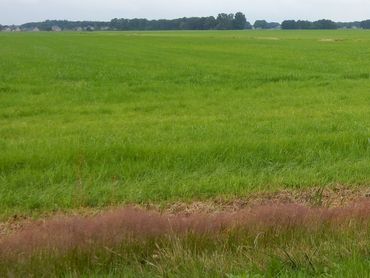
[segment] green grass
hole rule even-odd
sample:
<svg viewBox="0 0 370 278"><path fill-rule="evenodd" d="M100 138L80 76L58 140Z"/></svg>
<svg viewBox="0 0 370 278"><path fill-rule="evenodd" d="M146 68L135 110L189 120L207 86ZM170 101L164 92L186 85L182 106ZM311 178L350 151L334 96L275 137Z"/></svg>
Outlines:
<svg viewBox="0 0 370 278"><path fill-rule="evenodd" d="M133 202L137 203L200 199L222 196L229 197L246 195L252 192L302 188L313 186L326 186L339 183L354 187L368 185L370 181L370 94L370 33L365 31L265 31L242 31L238 32L143 32L0 34L0 210L3 217L13 214L27 214L85 207L96 207Z"/></svg>

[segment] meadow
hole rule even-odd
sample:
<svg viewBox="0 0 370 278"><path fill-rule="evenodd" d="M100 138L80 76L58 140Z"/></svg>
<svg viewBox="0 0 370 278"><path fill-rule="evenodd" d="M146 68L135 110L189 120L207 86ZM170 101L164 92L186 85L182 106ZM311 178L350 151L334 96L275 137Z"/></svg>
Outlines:
<svg viewBox="0 0 370 278"><path fill-rule="evenodd" d="M216 198L228 199L243 198L255 193L341 186L352 189L370 188L370 32L357 30L333 31L229 31L185 32L0 33L0 218L5 220L14 215L25 217L90 208L100 209L128 204L164 204L210 200ZM327 242L325 249L328 253L320 262L332 261L331 268L323 264L321 272L343 273L344 269L361 268L363 274L369 270L369 248L353 245L361 240L356 231L342 239L339 232L330 237L324 231L308 237L288 232L280 242L280 247L299 240L293 248L315 252L315 241ZM198 271L214 277L227 270L242 273L243 262L231 239L231 249L209 244L207 254L198 253L196 248L177 254L177 261L163 260L174 269L167 276L185 274L196 277L188 271ZM270 276L309 275L315 273L309 263L305 271L294 265L289 267L274 258L269 263L274 270ZM133 254L119 273L128 267L137 274L155 275L141 268L140 259L134 267L130 264ZM189 258L183 273L177 265L179 258ZM150 241L147 248L139 249L147 255L158 247ZM227 262L215 273L216 261L223 258ZM71 267L68 274L79 276L87 269L75 273ZM107 257L103 255L102 264L106 266ZM166 276L160 268L155 274ZM281 263L287 272L279 272ZM246 239L252 247L254 238ZM254 274L262 275L260 269ZM354 277L351 271L347 277Z"/></svg>
<svg viewBox="0 0 370 278"><path fill-rule="evenodd" d="M36 211L49 211L82 207L98 207L115 204L157 202L242 196L252 192L334 185L365 186L370 183L370 99L368 90L370 82L370 35L364 31L311 31L303 32L244 32L60 33L0 34L0 211L5 217L15 213L29 214Z"/></svg>

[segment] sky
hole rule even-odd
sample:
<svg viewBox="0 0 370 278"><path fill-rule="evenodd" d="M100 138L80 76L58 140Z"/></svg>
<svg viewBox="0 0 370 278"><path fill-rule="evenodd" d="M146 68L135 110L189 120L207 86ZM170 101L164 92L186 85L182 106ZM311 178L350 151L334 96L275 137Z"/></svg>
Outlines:
<svg viewBox="0 0 370 278"><path fill-rule="evenodd" d="M362 20L370 18L370 0L0 0L0 24L20 24L35 21L42 21L48 19L89 20L108 21L113 18L142 18L157 19L164 18L169 19L187 16L205 16L216 15L221 12L232 13L240 11L246 14L249 21L253 23L257 19L263 19L280 22L286 19L303 19L307 20L330 19L337 21L349 21Z"/></svg>

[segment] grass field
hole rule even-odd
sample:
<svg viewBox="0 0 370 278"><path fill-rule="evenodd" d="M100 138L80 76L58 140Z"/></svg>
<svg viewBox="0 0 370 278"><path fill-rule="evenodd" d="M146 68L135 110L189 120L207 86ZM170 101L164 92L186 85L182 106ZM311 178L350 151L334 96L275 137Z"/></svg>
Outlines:
<svg viewBox="0 0 370 278"><path fill-rule="evenodd" d="M84 206L98 206L126 202L142 202L243 195L255 191L305 187L315 185L324 186L337 183L354 186L370 184L370 95L370 36L368 32L354 31L309 32L203 32L123 33L0 34L0 208L3 214L26 213L36 210L51 210Z"/></svg>
<svg viewBox="0 0 370 278"><path fill-rule="evenodd" d="M0 219L15 215L29 216L85 208L100 208L125 204L161 204L182 201L188 202L216 198L242 198L252 193L304 189L312 187L331 187L340 185L355 189L370 187L370 32L352 31L291 31L137 32L71 33L0 33ZM357 257L339 256L337 270L355 263L366 273L369 268L369 249L352 246L357 237L346 239L345 254L351 254L352 247ZM202 256L193 261L203 272ZM339 254L342 247L339 242L331 254ZM239 256L233 250L228 256L231 261ZM293 270L289 268L286 276L298 274ZM239 266L230 265L230 271L240 270ZM313 236L313 240L322 238L321 234ZM334 236L326 242L336 242Z"/></svg>

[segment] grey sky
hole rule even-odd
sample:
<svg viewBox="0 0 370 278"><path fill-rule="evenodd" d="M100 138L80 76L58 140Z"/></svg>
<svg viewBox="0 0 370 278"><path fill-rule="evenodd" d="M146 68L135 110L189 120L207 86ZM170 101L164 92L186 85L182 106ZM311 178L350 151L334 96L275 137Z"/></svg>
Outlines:
<svg viewBox="0 0 370 278"><path fill-rule="evenodd" d="M174 18L186 16L201 16L216 15L221 12L232 12L241 11L246 13L248 20L252 22L257 19L266 19L270 21L281 21L285 19L304 19L313 20L325 18L341 21L361 20L370 18L370 0L0 0L0 24L18 24L33 21L41 21L47 19L92 20L109 20L113 18L127 18L142 17L154 19L163 18Z"/></svg>

